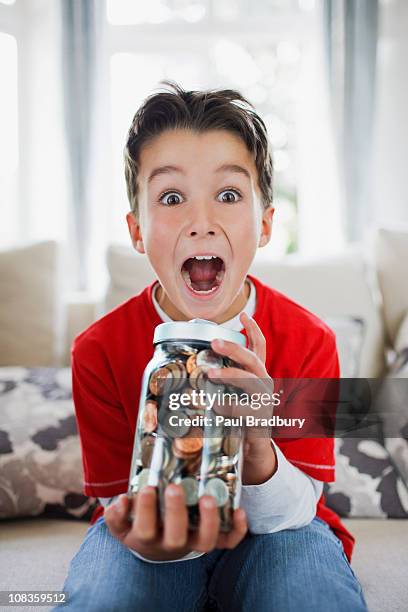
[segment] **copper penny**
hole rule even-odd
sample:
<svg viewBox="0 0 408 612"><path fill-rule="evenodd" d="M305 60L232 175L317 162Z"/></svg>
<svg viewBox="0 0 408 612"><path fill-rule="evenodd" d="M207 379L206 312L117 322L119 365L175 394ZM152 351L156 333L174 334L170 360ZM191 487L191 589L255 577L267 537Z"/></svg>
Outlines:
<svg viewBox="0 0 408 612"><path fill-rule="evenodd" d="M154 432L157 428L158 421L157 412L157 403L153 400L146 400L145 407L143 417L143 428L146 433L150 433Z"/></svg>
<svg viewBox="0 0 408 612"><path fill-rule="evenodd" d="M186 363L186 367L188 374L192 374L190 373L197 367L196 360L196 355L194 354L187 359Z"/></svg>
<svg viewBox="0 0 408 612"><path fill-rule="evenodd" d="M160 395L166 390L170 389L172 380L172 375L170 371L165 367L161 367L156 370L151 374L149 382L149 388L151 392L155 395Z"/></svg>
<svg viewBox="0 0 408 612"><path fill-rule="evenodd" d="M181 451L184 454L194 454L202 449L203 443L202 430L199 428L191 428L190 432L182 438L177 438L174 440L174 444L177 450ZM201 432L201 437L198 436L199 432Z"/></svg>
<svg viewBox="0 0 408 612"><path fill-rule="evenodd" d="M190 374L189 381L190 379L190 384L193 388L194 389L199 390L203 380L205 373L205 369L201 367L195 367Z"/></svg>

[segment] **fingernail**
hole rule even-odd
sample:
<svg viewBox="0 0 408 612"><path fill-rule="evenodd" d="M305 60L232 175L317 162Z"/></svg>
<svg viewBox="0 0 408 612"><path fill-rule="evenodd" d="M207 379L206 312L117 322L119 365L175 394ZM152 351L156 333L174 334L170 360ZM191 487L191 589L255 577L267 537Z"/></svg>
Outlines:
<svg viewBox="0 0 408 612"><path fill-rule="evenodd" d="M208 509L210 509L214 507L215 503L213 499L203 499L202 502L203 506Z"/></svg>
<svg viewBox="0 0 408 612"><path fill-rule="evenodd" d="M213 376L215 377L220 375L221 371L220 369L215 368L211 368L208 372L208 374L210 377Z"/></svg>
<svg viewBox="0 0 408 612"><path fill-rule="evenodd" d="M168 487L166 490L166 494L171 497L176 497L180 495L180 490L173 487Z"/></svg>

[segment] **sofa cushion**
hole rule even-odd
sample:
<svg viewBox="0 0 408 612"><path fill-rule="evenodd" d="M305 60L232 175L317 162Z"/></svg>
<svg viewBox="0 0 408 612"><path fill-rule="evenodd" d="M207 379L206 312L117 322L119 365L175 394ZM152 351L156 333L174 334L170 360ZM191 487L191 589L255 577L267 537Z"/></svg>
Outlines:
<svg viewBox="0 0 408 612"><path fill-rule="evenodd" d="M408 491L399 473L396 469L386 449L379 440L371 439L345 438L335 440L336 458L336 482L324 485L325 496L327 504L342 517L379 518L408 518Z"/></svg>
<svg viewBox="0 0 408 612"><path fill-rule="evenodd" d="M375 241L375 249L376 263L379 281L383 298L385 322L389 340L393 346L395 343L397 333L405 314L408 310L408 288L406 264L408 260L408 229L400 230L383 228L378 230Z"/></svg>
<svg viewBox="0 0 408 612"><path fill-rule="evenodd" d="M0 251L0 366L51 366L60 364L64 331L60 279L60 253L56 242L49 241L21 247Z"/></svg>
<svg viewBox="0 0 408 612"><path fill-rule="evenodd" d="M77 518L90 518L97 501L82 494L82 466L80 444L77 432L71 389L71 368L10 368L0 368L0 518L38 515L44 513L50 516Z"/></svg>

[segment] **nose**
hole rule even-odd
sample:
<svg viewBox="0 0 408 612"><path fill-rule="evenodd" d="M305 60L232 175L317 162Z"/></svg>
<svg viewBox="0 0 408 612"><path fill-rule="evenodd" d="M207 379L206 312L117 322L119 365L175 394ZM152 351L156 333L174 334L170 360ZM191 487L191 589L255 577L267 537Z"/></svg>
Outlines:
<svg viewBox="0 0 408 612"><path fill-rule="evenodd" d="M192 207L191 213L191 220L187 228L187 234L192 237L203 236L214 236L220 231L216 222L214 212L215 212L210 205L200 204L198 206Z"/></svg>

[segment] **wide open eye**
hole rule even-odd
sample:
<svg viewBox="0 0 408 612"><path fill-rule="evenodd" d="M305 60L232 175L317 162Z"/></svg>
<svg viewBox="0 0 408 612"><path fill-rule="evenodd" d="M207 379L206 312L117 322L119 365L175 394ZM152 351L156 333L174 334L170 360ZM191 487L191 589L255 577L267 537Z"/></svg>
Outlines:
<svg viewBox="0 0 408 612"><path fill-rule="evenodd" d="M219 195L217 199L222 202L225 203L234 203L238 201L241 197L241 196L240 192L235 189L230 188L230 189L223 190Z"/></svg>
<svg viewBox="0 0 408 612"><path fill-rule="evenodd" d="M168 206L176 205L177 204L181 203L182 199L182 195L177 192L173 191L167 191L160 196L159 199L160 202Z"/></svg>

